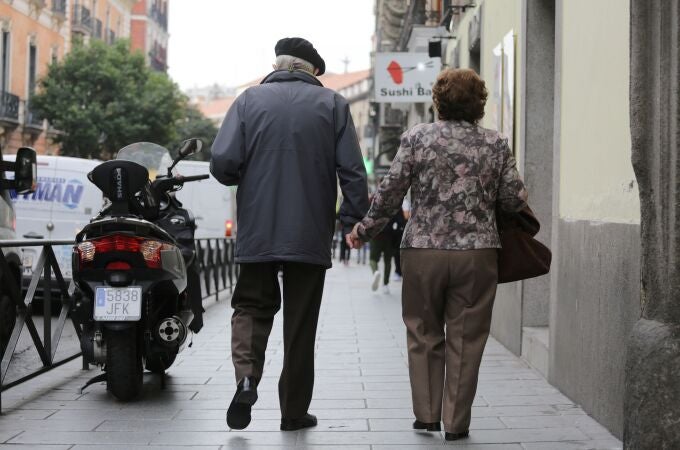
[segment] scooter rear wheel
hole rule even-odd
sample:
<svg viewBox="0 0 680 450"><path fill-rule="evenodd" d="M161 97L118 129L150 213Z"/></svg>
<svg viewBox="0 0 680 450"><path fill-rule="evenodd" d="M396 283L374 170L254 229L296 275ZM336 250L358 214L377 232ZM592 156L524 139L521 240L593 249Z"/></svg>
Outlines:
<svg viewBox="0 0 680 450"><path fill-rule="evenodd" d="M141 394L143 383L143 370L141 349L139 348L136 330L132 328L124 330L105 330L105 340L107 348L106 360L107 388L116 398L122 401L131 401Z"/></svg>

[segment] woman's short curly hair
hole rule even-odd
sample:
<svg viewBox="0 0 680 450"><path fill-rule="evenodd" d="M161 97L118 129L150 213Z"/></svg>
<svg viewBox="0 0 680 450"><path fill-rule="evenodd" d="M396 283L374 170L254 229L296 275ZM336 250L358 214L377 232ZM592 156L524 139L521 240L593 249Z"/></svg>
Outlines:
<svg viewBox="0 0 680 450"><path fill-rule="evenodd" d="M485 83L473 69L446 69L439 74L433 88L433 100L440 120L461 120L473 123L479 122L484 115L484 110L488 94Z"/></svg>

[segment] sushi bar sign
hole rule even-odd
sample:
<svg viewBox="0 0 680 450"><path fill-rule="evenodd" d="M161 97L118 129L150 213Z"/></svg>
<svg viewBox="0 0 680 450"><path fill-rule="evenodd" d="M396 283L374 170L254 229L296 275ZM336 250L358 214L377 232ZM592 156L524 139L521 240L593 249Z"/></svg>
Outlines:
<svg viewBox="0 0 680 450"><path fill-rule="evenodd" d="M432 87L441 68L441 62L439 58L430 58L427 53L402 53L376 53L375 74L375 101L384 103L413 102L430 102L432 95Z"/></svg>

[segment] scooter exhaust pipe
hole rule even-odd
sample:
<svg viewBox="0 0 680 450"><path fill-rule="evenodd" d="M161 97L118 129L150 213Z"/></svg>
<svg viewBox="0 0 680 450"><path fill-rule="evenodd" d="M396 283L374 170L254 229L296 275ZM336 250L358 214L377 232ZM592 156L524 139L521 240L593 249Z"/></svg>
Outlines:
<svg viewBox="0 0 680 450"><path fill-rule="evenodd" d="M156 336L158 341L162 344L169 347L174 347L181 346L187 338L187 327L180 317L173 316L164 319L160 321L156 328Z"/></svg>

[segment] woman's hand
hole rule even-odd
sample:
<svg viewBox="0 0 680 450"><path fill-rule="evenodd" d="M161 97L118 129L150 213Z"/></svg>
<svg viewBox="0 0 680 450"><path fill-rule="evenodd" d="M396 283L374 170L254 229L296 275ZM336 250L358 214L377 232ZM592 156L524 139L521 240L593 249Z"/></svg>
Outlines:
<svg viewBox="0 0 680 450"><path fill-rule="evenodd" d="M351 233L350 233L345 236L347 245L351 248L355 249L359 249L364 245L358 234L358 230L359 222L354 227Z"/></svg>

